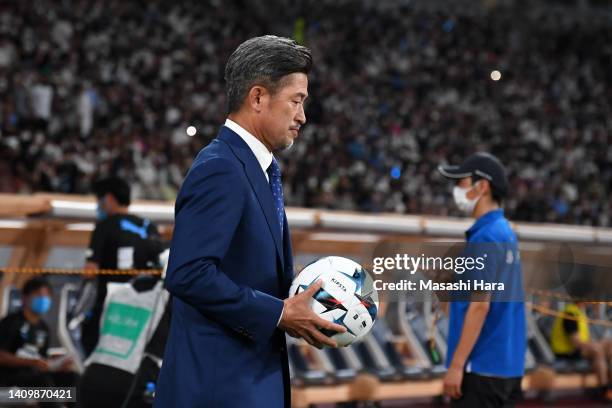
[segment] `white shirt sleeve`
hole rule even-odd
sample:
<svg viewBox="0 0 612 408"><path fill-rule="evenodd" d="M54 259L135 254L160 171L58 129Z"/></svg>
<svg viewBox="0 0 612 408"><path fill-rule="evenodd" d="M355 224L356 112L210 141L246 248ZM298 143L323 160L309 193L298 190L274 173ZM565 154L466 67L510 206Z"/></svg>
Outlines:
<svg viewBox="0 0 612 408"><path fill-rule="evenodd" d="M283 308L282 310L276 326L278 327L279 326L282 319L282 318L284 311L284 306L283 304Z"/></svg>

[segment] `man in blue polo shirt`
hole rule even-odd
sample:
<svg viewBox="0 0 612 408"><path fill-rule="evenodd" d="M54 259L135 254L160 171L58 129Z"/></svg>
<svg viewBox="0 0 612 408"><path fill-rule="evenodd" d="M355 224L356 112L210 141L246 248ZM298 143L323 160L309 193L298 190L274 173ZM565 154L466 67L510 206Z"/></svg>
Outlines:
<svg viewBox="0 0 612 408"><path fill-rule="evenodd" d="M524 373L524 364L527 341L525 311L523 299L522 273L517 238L504 214L501 204L508 191L508 183L504 167L496 157L487 153L475 153L459 166L439 166L441 175L456 181L452 196L458 208L468 216L474 217L476 221L466 232L467 245L466 250L472 257L485 256L484 269L464 274L473 283L470 297L451 302L450 306L447 363L448 370L444 380L444 393L451 397L451 407L513 407L521 395L521 380ZM491 283L503 283L504 290L473 290L475 280Z"/></svg>

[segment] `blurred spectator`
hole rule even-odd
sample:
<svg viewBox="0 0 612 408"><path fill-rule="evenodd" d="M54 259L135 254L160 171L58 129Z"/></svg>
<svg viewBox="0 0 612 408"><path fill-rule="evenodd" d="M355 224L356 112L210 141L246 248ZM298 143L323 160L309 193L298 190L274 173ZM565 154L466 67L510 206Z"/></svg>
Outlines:
<svg viewBox="0 0 612 408"><path fill-rule="evenodd" d="M612 114L612 27L603 14L580 17L589 10L525 7L481 9L474 5L459 12L421 10L400 1L379 2L297 1L288 6L279 0L271 15L253 2L227 1L42 1L11 2L0 7L0 168L3 174L0 191L26 193L37 191L88 193L92 179L115 174L132 184L135 198L173 199L185 172L197 152L213 138L226 113L222 67L230 51L246 38L267 33L290 35L297 29L314 54L317 66L311 77L308 122L291 154L282 161L288 205L370 211L448 215L456 214L445 185L434 172L441 159L457 160L476 150L489 150L509 165L511 192L506 207L511 219L607 226L612 224ZM194 138L184 132L189 124L198 128ZM496 82L490 74L496 69L502 76Z"/></svg>
<svg viewBox="0 0 612 408"><path fill-rule="evenodd" d="M584 310L586 304L582 302L566 304L563 311L564 317L557 317L554 323L551 335L551 343L552 349L556 356L563 359L574 360L582 358L588 359L592 363L593 369L597 377L603 398L612 403L612 339L603 339L598 341L591 338L588 319Z"/></svg>
<svg viewBox="0 0 612 408"><path fill-rule="evenodd" d="M70 357L53 360L48 358L49 334L49 328L42 318L49 311L51 304L51 286L44 278L34 278L25 283L22 292L23 308L5 317L0 323L0 384L4 386L51 387L72 387L76 385L78 378L77 374L73 371L73 362ZM62 404L48 403L41 406L63 406Z"/></svg>

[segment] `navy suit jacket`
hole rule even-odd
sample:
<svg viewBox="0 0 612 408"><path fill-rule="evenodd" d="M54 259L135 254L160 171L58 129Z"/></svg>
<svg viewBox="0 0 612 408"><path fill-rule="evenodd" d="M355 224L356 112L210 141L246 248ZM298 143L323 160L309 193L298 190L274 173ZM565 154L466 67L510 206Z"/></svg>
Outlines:
<svg viewBox="0 0 612 408"><path fill-rule="evenodd" d="M229 128L223 127L216 138L198 154L179 192L175 207L175 226L166 278L166 287L173 296L171 328L158 381L155 407L258 408L281 408L290 406L290 389L286 347L284 334L277 326L293 275L293 264L288 223L285 215L282 237L270 187L261 167L247 144Z"/></svg>

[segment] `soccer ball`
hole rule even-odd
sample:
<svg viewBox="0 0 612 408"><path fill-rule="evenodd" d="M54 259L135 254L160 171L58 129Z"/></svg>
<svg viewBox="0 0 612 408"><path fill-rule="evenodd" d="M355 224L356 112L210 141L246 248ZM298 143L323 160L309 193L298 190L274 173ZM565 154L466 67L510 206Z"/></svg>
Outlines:
<svg viewBox="0 0 612 408"><path fill-rule="evenodd" d="M372 327L376 318L378 307L378 295L373 286L373 282L367 271L359 264L349 259L336 256L330 256L318 260L305 267L297 276L292 283L289 294L292 297L302 292L319 279L323 282L322 287L313 297L311 309L322 318L347 328L346 333L338 333L333 331L321 330L324 334L334 339L339 346L347 346L357 341L366 335Z"/></svg>

